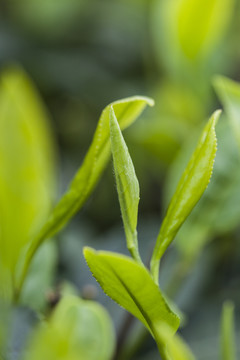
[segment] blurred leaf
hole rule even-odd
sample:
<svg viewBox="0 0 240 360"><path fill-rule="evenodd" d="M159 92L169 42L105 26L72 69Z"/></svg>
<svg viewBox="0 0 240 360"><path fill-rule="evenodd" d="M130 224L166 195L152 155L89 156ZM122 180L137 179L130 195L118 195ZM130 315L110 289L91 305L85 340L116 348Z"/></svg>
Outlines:
<svg viewBox="0 0 240 360"><path fill-rule="evenodd" d="M205 127L195 150L178 184L177 188L168 208L167 213L163 221L155 246L151 262L151 269L156 283L158 278L159 261L166 250L176 235L179 229L201 197L207 186L211 177L217 146L215 128L216 123L220 115L220 111L216 111L212 116Z"/></svg>
<svg viewBox="0 0 240 360"><path fill-rule="evenodd" d="M64 35L69 28L71 28L73 22L78 20L85 2L84 0L44 0L40 1L36 0L9 0L9 4L10 10L21 23L21 25L28 28L32 34L33 31L41 35L44 35L50 38L57 35Z"/></svg>
<svg viewBox="0 0 240 360"><path fill-rule="evenodd" d="M233 128L233 131L239 146L240 146L240 84L234 81L222 76L217 76L214 80L214 85L217 93L219 97L223 104L224 108L231 123Z"/></svg>
<svg viewBox="0 0 240 360"><path fill-rule="evenodd" d="M28 275L24 283L19 301L20 303L29 307L36 311L41 312L46 308L47 302L47 292L50 290L53 283L56 268L57 264L57 248L56 243L52 241L48 241L41 246L38 251L31 264Z"/></svg>
<svg viewBox="0 0 240 360"><path fill-rule="evenodd" d="M158 345L162 343L159 334L159 327L164 323L169 325L172 334L176 331L179 326L179 318L170 309L157 285L155 284L146 268L140 265L132 259L125 256L103 251L97 252L90 248L84 248L84 255L93 275L100 284L106 294L121 306L138 318L147 328L155 339Z"/></svg>
<svg viewBox="0 0 240 360"><path fill-rule="evenodd" d="M115 343L114 330L109 316L103 307L97 303L90 301L85 301L73 295L66 295L60 302L55 310L48 323L40 327L33 337L28 350L24 358L26 360L30 359L38 360L42 359L51 360L75 360L79 359L90 360L110 360L112 357Z"/></svg>
<svg viewBox="0 0 240 360"><path fill-rule="evenodd" d="M190 59L195 59L203 55L208 52L212 51L212 49L220 40L231 17L234 1L232 0L178 0L179 5L175 5L177 13L177 32L180 45L185 55Z"/></svg>
<svg viewBox="0 0 240 360"><path fill-rule="evenodd" d="M44 239L49 238L56 234L68 221L84 204L94 189L110 158L109 110L112 106L118 119L121 129L124 129L130 125L131 125L142 112L148 103L151 107L153 104L153 100L139 96L133 97L117 101L107 106L103 111L96 129L92 143L86 155L82 165L75 176L67 191L60 200L53 210L51 215L37 237L32 242L26 256L25 266L23 274L20 280L20 286L32 257L37 249Z"/></svg>
<svg viewBox="0 0 240 360"><path fill-rule="evenodd" d="M23 71L16 67L13 67L4 71L1 77L0 90L0 159L1 163L0 176L0 246L1 250L0 257L1 278L0 292L1 296L11 297L10 293L13 285L15 268L24 247L38 232L48 216L55 186L54 175L54 158L53 141L48 123L48 118L44 108L33 85ZM8 284L4 285L8 276L9 278Z"/></svg>
<svg viewBox="0 0 240 360"><path fill-rule="evenodd" d="M117 188L120 205L126 236L128 249L135 260L141 262L138 250L137 229L138 206L139 200L139 184L136 176L134 167L125 142L123 137L116 117L113 109L111 107L110 112L110 133L111 145Z"/></svg>
<svg viewBox="0 0 240 360"><path fill-rule="evenodd" d="M186 59L196 63L204 60L202 59L212 53L216 46L222 39L227 27L230 22L234 4L234 0L171 0L167 1L161 0L157 0L153 2L153 33L158 51L164 46L167 51L165 61L169 60L172 65L177 62L183 63Z"/></svg>
<svg viewBox="0 0 240 360"><path fill-rule="evenodd" d="M221 338L222 360L236 360L235 343L234 322L234 305L230 302L225 302L223 306L222 316L221 327Z"/></svg>
<svg viewBox="0 0 240 360"><path fill-rule="evenodd" d="M160 330L160 335L164 344L166 344L167 354L167 359L170 360L194 360L195 358L191 351L187 345L183 340L181 337L176 334L173 337L171 331L168 326L164 325L163 324Z"/></svg>

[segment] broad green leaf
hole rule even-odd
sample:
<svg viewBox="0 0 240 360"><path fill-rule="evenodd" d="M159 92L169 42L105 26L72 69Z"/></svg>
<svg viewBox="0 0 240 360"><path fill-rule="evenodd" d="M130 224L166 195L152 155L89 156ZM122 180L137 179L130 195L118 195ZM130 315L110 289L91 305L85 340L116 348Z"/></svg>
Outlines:
<svg viewBox="0 0 240 360"><path fill-rule="evenodd" d="M44 359L49 360L76 360L80 359L89 360L109 360L112 358L115 345L115 339L114 330L109 316L103 307L97 303L92 301L85 301L73 295L66 295L60 302L55 310L48 323L44 324L38 329L33 338L25 355L24 360L40 360Z"/></svg>
<svg viewBox="0 0 240 360"><path fill-rule="evenodd" d="M2 73L0 83L0 160L1 164L0 173L0 276L0 296L11 297L15 279L15 269L21 253L23 249L38 232L46 220L49 213L55 187L54 174L54 148L47 114L32 83L21 69L14 67L6 70Z"/></svg>
<svg viewBox="0 0 240 360"><path fill-rule="evenodd" d="M224 108L231 123L233 128L234 134L240 148L240 84L232 80L222 76L217 76L214 80L214 85L217 93L219 97L223 104Z"/></svg>
<svg viewBox="0 0 240 360"><path fill-rule="evenodd" d="M216 110L205 127L195 150L178 184L177 188L168 208L167 212L162 224L155 246L151 262L151 270L156 282L158 282L159 261L166 250L173 240L181 226L203 194L210 180L217 148L217 143L216 139L215 126L221 112Z"/></svg>
<svg viewBox="0 0 240 360"><path fill-rule="evenodd" d="M141 262L138 250L137 229L138 206L139 200L139 184L136 176L134 167L125 142L123 137L116 117L112 107L110 110L110 131L111 147L112 153L118 194L127 242L127 246L134 259Z"/></svg>
<svg viewBox="0 0 240 360"><path fill-rule="evenodd" d="M223 306L221 325L221 343L222 357L221 355L222 360L235 360L236 358L235 340L234 323L234 305L230 302L225 302Z"/></svg>
<svg viewBox="0 0 240 360"><path fill-rule="evenodd" d="M164 325L163 324L160 330L160 335L162 339L162 341L165 345L166 349L165 351L166 355L165 356L167 360L194 360L195 358L191 351L187 345L180 336L176 334L173 337L171 331L168 326Z"/></svg>
<svg viewBox="0 0 240 360"><path fill-rule="evenodd" d="M151 106L155 103L151 99L139 96L135 96L133 97L124 99L112 103L105 108L102 113L90 147L86 155L82 165L75 176L67 191L54 208L51 215L37 237L32 242L27 254L24 272L20 281L20 285L30 261L36 250L45 238L49 238L56 234L68 221L84 204L94 189L110 158L110 144L109 121L109 110L112 107L119 122L120 127L122 130L131 125L142 112L147 105Z"/></svg>
<svg viewBox="0 0 240 360"><path fill-rule="evenodd" d="M159 328L164 322L170 327L172 334L176 331L179 326L179 318L171 310L165 300L160 290L153 280L147 269L129 257L109 252L101 251L98 252L90 248L84 248L84 256L93 275L100 284L106 294L121 306L138 318L146 327L155 339L157 343L161 345L161 340L159 337Z"/></svg>

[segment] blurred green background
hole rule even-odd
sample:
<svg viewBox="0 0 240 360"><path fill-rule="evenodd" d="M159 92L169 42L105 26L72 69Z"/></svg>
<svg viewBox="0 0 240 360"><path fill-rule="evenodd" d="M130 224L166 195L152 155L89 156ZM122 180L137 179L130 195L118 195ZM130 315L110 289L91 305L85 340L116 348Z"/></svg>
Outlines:
<svg viewBox="0 0 240 360"><path fill-rule="evenodd" d="M149 257L169 200L203 125L214 110L221 107L212 85L214 75L222 74L240 82L240 2L236 0L94 0L0 0L0 65L3 72L6 66L17 64L24 69L36 86L47 109L56 141L58 170L58 197L62 194L79 166L90 144L101 111L109 102L136 94L154 97L155 107L144 112L140 120L124 133L136 170L140 185L141 194L139 224L140 249L147 262ZM238 311L240 307L240 161L239 152L225 114L218 125L218 150L212 180L205 194L181 230L175 243L164 258L161 271L161 287L166 288L186 316L186 323L181 332L199 360L219 359L219 333L222 302L229 298L235 302L236 312L236 330L239 335L240 325ZM73 283L84 297L98 300L107 306L118 332L126 314L103 295L88 271L82 256L83 245L126 253L124 236L112 167L109 166L93 195L83 210L59 236L59 242L48 251L42 249L38 256L45 261L46 285L46 296L41 300L35 292L35 299L29 299L26 289L25 302L36 308L46 305L47 294L55 295L64 280ZM147 339L133 359L158 359L157 352L151 339ZM39 269L44 264L36 259L35 277L29 286L36 286ZM134 343L134 335L129 336L129 349Z"/></svg>

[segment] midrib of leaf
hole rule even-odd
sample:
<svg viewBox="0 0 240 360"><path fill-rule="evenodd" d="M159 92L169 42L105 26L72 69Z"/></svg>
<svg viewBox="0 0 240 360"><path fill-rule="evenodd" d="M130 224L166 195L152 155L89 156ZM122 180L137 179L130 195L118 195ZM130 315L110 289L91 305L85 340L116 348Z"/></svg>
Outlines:
<svg viewBox="0 0 240 360"><path fill-rule="evenodd" d="M184 178L182 186L179 189L178 193L176 194L176 198L174 202L171 207L174 207L179 200L179 196L183 190L184 191L187 187L187 181L192 178L194 170L194 162L192 162L191 167L189 172L187 172L185 177ZM167 231L168 230L164 229L165 225L166 222L165 221L162 227L162 231L160 233L159 238L162 237L160 238L164 239L164 232L167 233ZM196 158L196 162L201 156L201 148L199 148ZM209 171L209 176L208 174L209 179L209 181L212 173L213 166L214 160L213 158L211 169ZM173 235L171 236L175 236L176 233L181 225L180 223L178 227L172 231ZM202 144L203 147L205 143L206 143L210 135L210 133L209 133ZM211 152L211 156L215 153L216 149L217 148L213 148L213 151ZM214 133L215 139L216 141L216 137ZM199 198L198 202L200 200Z"/></svg>
<svg viewBox="0 0 240 360"><path fill-rule="evenodd" d="M131 291L128 286L124 283L115 271L113 267L109 266L115 275L130 297L136 305L144 319L150 332L154 338L157 344L158 348L163 360L171 360L167 355L166 349L161 338L160 334L158 334L158 331L154 324L151 320L148 315L144 310L140 303L135 296Z"/></svg>
<svg viewBox="0 0 240 360"><path fill-rule="evenodd" d="M144 310L141 305L138 301L136 297L134 295L129 288L122 280L118 275L112 266L108 264L108 265L111 269L114 274L117 278L118 280L125 289L130 297L136 305L143 317L147 324L149 329L154 336L154 328L153 324L151 320L148 316L146 312Z"/></svg>
<svg viewBox="0 0 240 360"><path fill-rule="evenodd" d="M127 239L127 247L129 251L133 257L139 264L143 264L138 250L137 231L137 230L132 229L132 227L130 223L129 218L128 216L125 216L125 220L127 223L128 229L130 229L130 234L128 230L126 235ZM123 187L121 179L119 175L117 173L116 175L117 180L121 191L123 191ZM127 209L127 204L124 196L121 200L123 204L122 206L126 208L124 209Z"/></svg>

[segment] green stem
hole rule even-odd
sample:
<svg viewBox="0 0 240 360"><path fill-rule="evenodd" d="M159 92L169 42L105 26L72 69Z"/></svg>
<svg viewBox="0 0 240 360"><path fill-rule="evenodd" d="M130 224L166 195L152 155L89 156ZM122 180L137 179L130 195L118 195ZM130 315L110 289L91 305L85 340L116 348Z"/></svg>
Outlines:
<svg viewBox="0 0 240 360"><path fill-rule="evenodd" d="M129 250L129 251L132 257L138 264L143 265L143 263L138 250L136 247L132 247L127 249Z"/></svg>
<svg viewBox="0 0 240 360"><path fill-rule="evenodd" d="M131 236L129 240L127 237L127 246L130 253L133 259L139 264L143 266L145 266L144 265L141 258L139 251L138 244L137 231L135 231Z"/></svg>
<svg viewBox="0 0 240 360"><path fill-rule="evenodd" d="M155 339L160 355L162 360L172 360L167 350L167 349L166 345L162 342L162 340L159 336L157 330L154 334Z"/></svg>
<svg viewBox="0 0 240 360"><path fill-rule="evenodd" d="M160 258L159 260L156 256L156 254L154 251L150 264L150 270L154 281L158 286L159 284L159 272L160 262Z"/></svg>
<svg viewBox="0 0 240 360"><path fill-rule="evenodd" d="M166 346L162 345L159 345L157 342L158 349L162 360L172 360L167 351Z"/></svg>

